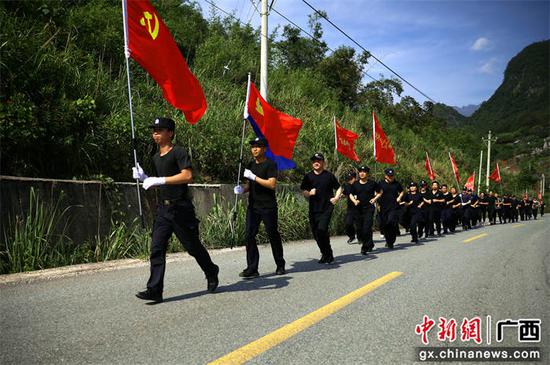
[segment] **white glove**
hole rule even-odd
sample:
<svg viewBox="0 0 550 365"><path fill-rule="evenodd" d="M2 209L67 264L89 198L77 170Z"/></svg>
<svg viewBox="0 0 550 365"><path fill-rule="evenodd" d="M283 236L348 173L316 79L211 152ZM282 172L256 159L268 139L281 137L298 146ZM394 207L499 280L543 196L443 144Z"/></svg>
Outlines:
<svg viewBox="0 0 550 365"><path fill-rule="evenodd" d="M244 177L252 181L254 181L256 180L256 176L251 170L247 169L245 169L244 172Z"/></svg>
<svg viewBox="0 0 550 365"><path fill-rule="evenodd" d="M240 185L236 185L234 188L234 193L237 195L243 194L244 192L244 187Z"/></svg>
<svg viewBox="0 0 550 365"><path fill-rule="evenodd" d="M150 187L164 185L165 183L165 177L147 177L143 182L143 188L146 190L150 188Z"/></svg>
<svg viewBox="0 0 550 365"><path fill-rule="evenodd" d="M144 172L138 162L136 165L138 167L132 167L133 179L137 179L142 182L148 177Z"/></svg>

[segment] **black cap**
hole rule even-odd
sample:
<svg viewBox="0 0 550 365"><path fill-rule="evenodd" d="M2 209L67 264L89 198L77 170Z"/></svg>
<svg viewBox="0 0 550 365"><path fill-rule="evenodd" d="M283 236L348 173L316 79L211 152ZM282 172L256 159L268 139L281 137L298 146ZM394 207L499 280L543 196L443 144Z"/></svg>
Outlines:
<svg viewBox="0 0 550 365"><path fill-rule="evenodd" d="M468 187L466 186L464 186L463 189L463 191L468 191Z"/></svg>
<svg viewBox="0 0 550 365"><path fill-rule="evenodd" d="M319 153L315 153L311 158L311 161L324 161L325 159L323 154L318 152Z"/></svg>
<svg viewBox="0 0 550 365"><path fill-rule="evenodd" d="M414 187L412 186L417 187L418 186L416 182L410 182L409 185L409 187Z"/></svg>
<svg viewBox="0 0 550 365"><path fill-rule="evenodd" d="M265 147L267 147L268 144L266 139L262 137L257 137L249 141L249 144L252 146Z"/></svg>
<svg viewBox="0 0 550 365"><path fill-rule="evenodd" d="M172 119L168 118L161 118L159 117L154 120L153 124L149 125L149 128L164 128L170 130L175 130L175 123Z"/></svg>
<svg viewBox="0 0 550 365"><path fill-rule="evenodd" d="M347 180L351 180L352 178L356 178L357 174L353 171L351 171L346 174L346 178Z"/></svg>
<svg viewBox="0 0 550 365"><path fill-rule="evenodd" d="M421 180L420 182L420 186L427 186L427 182L425 180Z"/></svg>
<svg viewBox="0 0 550 365"><path fill-rule="evenodd" d="M369 173L370 172L370 168L368 166L364 165L363 165L359 167L358 170L359 172L363 172L361 171Z"/></svg>
<svg viewBox="0 0 550 365"><path fill-rule="evenodd" d="M394 176L395 172L394 169L390 168L386 168L384 171L385 175L390 176Z"/></svg>

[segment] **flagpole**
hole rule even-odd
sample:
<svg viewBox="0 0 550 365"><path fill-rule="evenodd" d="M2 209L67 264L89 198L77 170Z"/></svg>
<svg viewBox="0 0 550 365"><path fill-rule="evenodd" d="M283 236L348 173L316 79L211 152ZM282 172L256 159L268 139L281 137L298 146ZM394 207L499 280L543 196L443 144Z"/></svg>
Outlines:
<svg viewBox="0 0 550 365"><path fill-rule="evenodd" d="M375 180L377 177L377 173L376 154L376 141L375 122L375 113L373 110L372 115L372 130L373 146L374 166L374 174Z"/></svg>
<svg viewBox="0 0 550 365"><path fill-rule="evenodd" d="M432 175L433 176L431 164L427 151L426 152L426 158L428 162L429 167L429 171L428 172L430 176L429 177L432 182L434 180L431 180Z"/></svg>
<svg viewBox="0 0 550 365"><path fill-rule="evenodd" d="M336 164L335 171L334 170L335 174L338 168L338 156L337 147L338 149L337 133L336 120L335 115L333 115L333 119L335 138L335 146L334 155Z"/></svg>
<svg viewBox="0 0 550 365"><path fill-rule="evenodd" d="M478 190L477 188L478 196L480 192L481 176L482 162L483 156L483 150L481 150L480 155L479 173L478 178Z"/></svg>
<svg viewBox="0 0 550 365"><path fill-rule="evenodd" d="M238 170L237 181L237 186L239 186L241 182L240 180L241 176L242 165L243 157L244 139L245 137L246 123L248 115L248 105L250 90L251 78L251 74L248 72L247 95L246 93L245 107L243 116L243 120L241 138L240 150ZM235 199L230 222L230 228L234 239L235 236L235 225L237 212L238 198L238 194L235 194ZM232 240L230 248L233 248L234 240Z"/></svg>
<svg viewBox="0 0 550 365"><path fill-rule="evenodd" d="M126 0L122 0L123 25L124 37L124 49L126 65L129 104L131 127L131 131L132 145L134 161L134 165L137 170L137 163L138 165L136 147L135 130L133 116L132 98L131 89L131 84L129 64L128 34L128 18L127 13ZM142 208L140 192L139 179L136 179L136 188L138 204L139 214L141 222L142 228L145 228L145 225Z"/></svg>

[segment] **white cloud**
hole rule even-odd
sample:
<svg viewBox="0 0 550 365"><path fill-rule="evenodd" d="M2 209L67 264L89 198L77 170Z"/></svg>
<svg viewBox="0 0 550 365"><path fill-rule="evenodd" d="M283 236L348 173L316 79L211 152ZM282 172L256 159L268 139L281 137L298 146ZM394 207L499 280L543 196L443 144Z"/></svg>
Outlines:
<svg viewBox="0 0 550 365"><path fill-rule="evenodd" d="M497 61L495 58L493 58L483 64L478 70L480 73L492 75L495 74L495 68Z"/></svg>
<svg viewBox="0 0 550 365"><path fill-rule="evenodd" d="M490 44L490 40L484 37L481 37L477 39L471 47L470 49L476 51L480 51L488 48Z"/></svg>

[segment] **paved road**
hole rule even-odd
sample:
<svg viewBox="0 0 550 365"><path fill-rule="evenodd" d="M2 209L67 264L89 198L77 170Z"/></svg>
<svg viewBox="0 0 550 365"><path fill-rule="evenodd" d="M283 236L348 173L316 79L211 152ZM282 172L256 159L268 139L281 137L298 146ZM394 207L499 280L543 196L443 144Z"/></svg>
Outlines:
<svg viewBox="0 0 550 365"><path fill-rule="evenodd" d="M273 276L274 266L269 247L261 248L260 279L241 281L237 273L243 269L245 260L243 250L214 253L214 260L221 268L219 293L206 294L206 283L196 264L187 257L168 265L165 286L165 304L148 305L134 297L134 293L142 288L148 276L148 267L142 266L50 280L0 286L0 364L20 363L128 364L143 363L204 364L215 360L327 305L342 302L342 297L392 272L402 273L371 291L358 295L346 306L312 321L306 326L277 341L251 345L256 354L248 364L402 364L415 362L415 348L423 345L414 330L425 314L437 321L437 317L456 318L459 326L463 318L492 316L493 321L502 319L537 318L542 319L542 341L535 345L543 349L547 361L549 355L550 321L550 231L547 217L542 220L480 228L413 245L408 243L409 237L400 237L395 250L389 252L378 239L377 249L367 258L358 254L359 245L346 245L344 237L333 238L333 247L337 257L334 265L318 265L318 251L312 240L284 245L289 274L282 276ZM512 328L501 345L520 345ZM437 341L435 327L429 337L431 344L446 345ZM453 345L465 346L459 339Z"/></svg>

